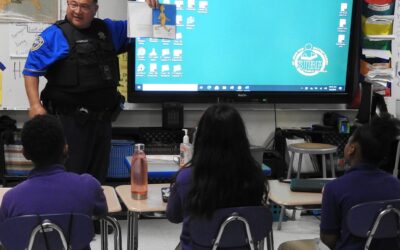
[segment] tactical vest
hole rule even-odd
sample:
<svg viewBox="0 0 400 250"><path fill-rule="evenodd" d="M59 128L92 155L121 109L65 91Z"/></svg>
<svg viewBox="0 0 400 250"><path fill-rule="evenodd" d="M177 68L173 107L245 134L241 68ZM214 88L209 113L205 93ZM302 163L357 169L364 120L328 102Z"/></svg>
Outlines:
<svg viewBox="0 0 400 250"><path fill-rule="evenodd" d="M95 18L92 23L90 29L79 30L72 26L67 20L56 21L56 25L61 29L69 44L69 56L56 62L49 67L45 76L47 78L49 87L53 90L59 90L65 92L82 92L90 90L118 86L120 74L117 54L112 43L111 36L104 21Z"/></svg>

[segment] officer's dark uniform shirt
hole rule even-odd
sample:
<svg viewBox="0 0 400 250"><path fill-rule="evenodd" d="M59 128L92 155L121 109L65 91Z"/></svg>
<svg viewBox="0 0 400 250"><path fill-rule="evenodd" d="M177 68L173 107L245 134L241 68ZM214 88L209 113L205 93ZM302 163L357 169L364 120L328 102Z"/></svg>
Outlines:
<svg viewBox="0 0 400 250"><path fill-rule="evenodd" d="M28 56L23 73L24 75L31 76L45 76L49 67L59 60L67 58L69 54L69 44L61 29L57 25L53 24L42 32L35 41ZM41 98L43 99L43 95L55 102L59 102L56 105L89 107L94 110L103 110L111 107L116 104L117 95L116 86L105 88L92 89L87 91L79 92L75 93L59 91L47 93L47 85L45 89L41 94ZM108 29L116 53L119 53L125 49L129 41L127 37L127 21L113 21L109 19L103 19Z"/></svg>

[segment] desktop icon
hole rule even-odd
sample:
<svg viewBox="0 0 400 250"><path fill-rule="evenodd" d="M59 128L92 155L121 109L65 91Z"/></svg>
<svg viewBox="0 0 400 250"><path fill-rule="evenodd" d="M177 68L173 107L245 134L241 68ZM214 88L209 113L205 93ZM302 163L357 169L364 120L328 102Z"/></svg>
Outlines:
<svg viewBox="0 0 400 250"><path fill-rule="evenodd" d="M176 73L181 73L182 69L182 66L180 65L174 65L173 68L173 72Z"/></svg>
<svg viewBox="0 0 400 250"><path fill-rule="evenodd" d="M163 4L170 4L170 0L163 0Z"/></svg>
<svg viewBox="0 0 400 250"><path fill-rule="evenodd" d="M182 26L183 24L183 16L181 15L176 15L176 25L178 26Z"/></svg>
<svg viewBox="0 0 400 250"><path fill-rule="evenodd" d="M139 47L137 51L138 58L139 57L144 57L146 53L146 49L143 47Z"/></svg>
<svg viewBox="0 0 400 250"><path fill-rule="evenodd" d="M175 0L175 3L177 10L182 10L183 9L184 1L182 0Z"/></svg>
<svg viewBox="0 0 400 250"><path fill-rule="evenodd" d="M196 9L195 8L195 0L188 0L187 8L190 10Z"/></svg>
<svg viewBox="0 0 400 250"><path fill-rule="evenodd" d="M166 73L170 71L170 69L169 65L162 65L161 70L163 73Z"/></svg>
<svg viewBox="0 0 400 250"><path fill-rule="evenodd" d="M170 54L170 50L168 49L162 49L162 56L165 57L169 56Z"/></svg>
<svg viewBox="0 0 400 250"><path fill-rule="evenodd" d="M137 67L137 72L139 73L140 72L144 72L145 68L144 64L139 64Z"/></svg>
<svg viewBox="0 0 400 250"><path fill-rule="evenodd" d="M150 73L153 74L157 74L157 64L155 63L151 63L150 66Z"/></svg>
<svg viewBox="0 0 400 250"><path fill-rule="evenodd" d="M156 58L157 57L157 53L155 49L156 48L153 48L149 55L150 58Z"/></svg>
<svg viewBox="0 0 400 250"><path fill-rule="evenodd" d="M344 45L345 39L345 35L343 34L339 34L338 37L338 45Z"/></svg>
<svg viewBox="0 0 400 250"><path fill-rule="evenodd" d="M340 11L342 12L346 12L348 7L348 4L346 3L341 3L341 6Z"/></svg>
<svg viewBox="0 0 400 250"><path fill-rule="evenodd" d="M208 8L208 1L199 1L199 12L207 12Z"/></svg>
<svg viewBox="0 0 400 250"><path fill-rule="evenodd" d="M193 16L189 16L186 21L186 26L191 27L193 27L195 24L195 18Z"/></svg>
<svg viewBox="0 0 400 250"><path fill-rule="evenodd" d="M339 22L339 27L341 28L345 28L346 26L346 19L340 19Z"/></svg>

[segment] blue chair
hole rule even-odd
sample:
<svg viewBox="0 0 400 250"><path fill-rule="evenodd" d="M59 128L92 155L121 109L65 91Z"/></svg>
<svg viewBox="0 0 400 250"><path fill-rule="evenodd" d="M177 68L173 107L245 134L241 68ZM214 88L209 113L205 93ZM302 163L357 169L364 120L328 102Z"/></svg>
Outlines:
<svg viewBox="0 0 400 250"><path fill-rule="evenodd" d="M33 250L68 249L76 249L78 250L87 248L94 236L94 232L92 219L88 216L83 214L70 213L66 214L53 214L27 215L10 218L1 223L0 224L0 241L5 248L5 249L16 250Z"/></svg>
<svg viewBox="0 0 400 250"><path fill-rule="evenodd" d="M268 207L260 206L251 206L247 207L241 207L225 208L217 210L210 219L200 218L191 218L190 220L189 227L191 239L194 249L212 249L214 250L219 248L234 249L264 249L264 239L267 238L267 249L273 250L272 218L272 214Z"/></svg>
<svg viewBox="0 0 400 250"><path fill-rule="evenodd" d="M400 235L400 198L395 200L389 200L369 202L356 205L350 209L347 215L347 225L351 234L357 237L366 239L364 249L368 249L375 243L371 240L376 240L382 244L388 243L388 239L399 239Z"/></svg>

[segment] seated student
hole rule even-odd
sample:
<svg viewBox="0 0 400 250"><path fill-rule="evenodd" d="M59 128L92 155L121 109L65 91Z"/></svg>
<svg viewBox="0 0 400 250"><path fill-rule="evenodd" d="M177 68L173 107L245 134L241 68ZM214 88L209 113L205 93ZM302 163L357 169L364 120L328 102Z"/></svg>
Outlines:
<svg viewBox="0 0 400 250"><path fill-rule="evenodd" d="M222 104L217 104L208 108L202 116L199 122L195 140L192 160L178 172L175 182L171 184L171 194L169 198L166 213L168 220L174 223L179 223L183 221L183 226L180 241L182 249L191 249L189 230L189 217L211 217L214 211L220 208L246 206L259 206L265 203L268 190L266 180L260 166L253 158L250 152L250 147L243 120L237 110L230 106Z"/></svg>
<svg viewBox="0 0 400 250"><path fill-rule="evenodd" d="M23 155L34 163L34 168L30 173L27 179L13 188L5 194L0 207L0 223L8 218L24 215L56 213L81 213L90 216L96 215L99 216L106 215L107 211L107 206L104 194L99 182L95 178L88 174L78 174L65 171L63 164L67 156L68 147L67 147L61 123L54 116L46 115L38 115L26 122L21 133L21 139L23 147Z"/></svg>
<svg viewBox="0 0 400 250"><path fill-rule="evenodd" d="M379 169L379 165L387 156L387 152L391 152L390 148L393 144L393 140L400 134L400 122L390 116L386 115L382 117L373 119L370 124L366 124L358 128L350 138L344 149L344 156L345 160L350 166L343 176L336 179L326 184L323 191L321 225L320 223L320 235L321 241L327 245L330 249L363 249L365 244L365 239L356 238L350 234L346 222L346 215L350 208L357 204L373 201L396 199L400 199L400 181L389 174ZM292 241L286 242L280 245L279 250L288 250L305 249L309 250L316 249L313 244L314 240L304 240L302 241ZM400 249L399 241L386 239L384 240L374 240L372 244L371 249L393 250Z"/></svg>

